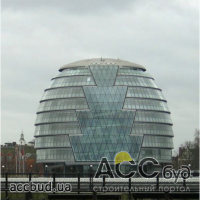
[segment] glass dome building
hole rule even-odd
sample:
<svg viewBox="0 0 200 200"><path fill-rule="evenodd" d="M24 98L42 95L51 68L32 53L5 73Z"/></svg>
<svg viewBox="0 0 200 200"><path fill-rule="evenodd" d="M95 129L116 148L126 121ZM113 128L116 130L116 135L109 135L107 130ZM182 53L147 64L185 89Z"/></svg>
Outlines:
<svg viewBox="0 0 200 200"><path fill-rule="evenodd" d="M171 154L173 147L173 139L172 122L166 100L162 93L161 89L157 87L152 77L143 66L119 59L102 58L77 61L77 62L65 65L59 69L59 74L52 79L49 87L45 90L38 109L35 125L35 147L37 151L37 162L48 166L48 171L75 173L76 172L87 172L92 164L94 172L103 156L107 157L112 166L116 154L121 151L127 151L136 162L145 157L154 157L163 165L171 163ZM128 171L130 166L124 165L123 170ZM151 164L147 167L151 170Z"/></svg>

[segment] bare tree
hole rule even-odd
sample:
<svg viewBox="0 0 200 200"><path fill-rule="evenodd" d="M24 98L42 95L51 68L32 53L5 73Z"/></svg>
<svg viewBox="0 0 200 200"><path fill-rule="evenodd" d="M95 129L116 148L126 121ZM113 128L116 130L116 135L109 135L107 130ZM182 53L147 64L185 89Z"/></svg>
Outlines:
<svg viewBox="0 0 200 200"><path fill-rule="evenodd" d="M191 169L196 170L200 169L199 168L199 131L200 130L196 129L194 135L194 140L192 141L187 141L180 145L179 150L174 152L175 155L173 159L173 165L179 168L182 165L191 165Z"/></svg>

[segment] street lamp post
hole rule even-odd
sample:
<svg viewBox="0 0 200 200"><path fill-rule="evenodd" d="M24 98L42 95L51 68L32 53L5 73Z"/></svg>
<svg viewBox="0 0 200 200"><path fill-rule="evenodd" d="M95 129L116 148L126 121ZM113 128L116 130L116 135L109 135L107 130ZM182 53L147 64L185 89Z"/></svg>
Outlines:
<svg viewBox="0 0 200 200"><path fill-rule="evenodd" d="M193 176L193 174L190 169L190 176ZM188 166L191 170L191 164L188 164Z"/></svg>
<svg viewBox="0 0 200 200"><path fill-rule="evenodd" d="M92 174L92 169L93 165L90 165L90 174Z"/></svg>
<svg viewBox="0 0 200 200"><path fill-rule="evenodd" d="M30 174L32 171L32 165L30 165Z"/></svg>
<svg viewBox="0 0 200 200"><path fill-rule="evenodd" d="M47 171L48 165L45 165L45 173L47 177Z"/></svg>
<svg viewBox="0 0 200 200"><path fill-rule="evenodd" d="M90 165L90 189L92 189L92 169L93 165Z"/></svg>
<svg viewBox="0 0 200 200"><path fill-rule="evenodd" d="M4 175L4 167L6 166L2 165L3 177Z"/></svg>

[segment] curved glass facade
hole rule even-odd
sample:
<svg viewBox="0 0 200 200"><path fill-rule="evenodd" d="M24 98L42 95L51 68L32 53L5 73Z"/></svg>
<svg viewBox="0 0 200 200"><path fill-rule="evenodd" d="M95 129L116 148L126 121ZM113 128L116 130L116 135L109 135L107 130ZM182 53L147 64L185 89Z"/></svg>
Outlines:
<svg viewBox="0 0 200 200"><path fill-rule="evenodd" d="M82 61L70 64L61 68L59 74L51 80L50 87L46 89L40 103L35 124L35 147L37 150L37 161L43 163L48 163L55 166L59 163L64 163L65 168L71 166L79 171L85 171L90 164L97 165L102 157L107 157L109 161L113 162L116 154L121 151L127 151L134 160L137 161L144 157L150 156L155 158L162 163L171 163L171 151L173 148L173 138L172 123L167 102L163 95L161 90L156 85L151 75L146 72L145 68L139 65L131 63L127 65L128 61L114 60L107 62L107 59L93 59L85 62Z"/></svg>

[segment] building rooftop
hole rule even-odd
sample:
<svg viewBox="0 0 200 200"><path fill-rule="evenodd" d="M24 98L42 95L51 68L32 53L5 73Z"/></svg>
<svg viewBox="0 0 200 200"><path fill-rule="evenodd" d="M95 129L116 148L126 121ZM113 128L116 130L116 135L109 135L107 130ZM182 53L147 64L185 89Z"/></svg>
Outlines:
<svg viewBox="0 0 200 200"><path fill-rule="evenodd" d="M96 65L94 64L101 65L107 65L111 64L113 65L117 65L121 67L133 67L143 69L145 71L147 70L141 65L127 61L119 59L105 58L94 58L92 59L88 59L82 60L67 64L63 66L58 70L61 71L67 68L76 67L85 67L91 65Z"/></svg>

